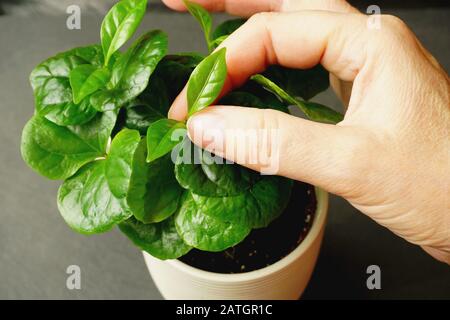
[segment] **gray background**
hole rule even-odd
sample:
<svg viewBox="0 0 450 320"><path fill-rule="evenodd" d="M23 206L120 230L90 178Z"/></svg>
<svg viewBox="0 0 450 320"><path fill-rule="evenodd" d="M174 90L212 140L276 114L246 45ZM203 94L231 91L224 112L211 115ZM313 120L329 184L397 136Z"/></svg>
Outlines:
<svg viewBox="0 0 450 320"><path fill-rule="evenodd" d="M36 64L47 57L75 46L97 42L102 13L92 10L83 10L82 30L70 31L65 28L65 12L43 6L31 5L25 0L21 6L6 5L15 1L0 1L7 14L0 16L0 144L0 298L7 299L114 299L161 299L146 269L141 253L123 236L116 230L106 234L87 237L72 232L59 215L56 205L57 182L47 181L26 167L20 156L19 143L22 128L33 112L33 99L27 76ZM450 298L450 268L430 258L419 248L407 243L376 224L353 208L344 200L332 196L327 230L317 268L303 298ZM397 14L407 22L425 45L448 71L450 66L449 51L449 9L436 6L426 9L415 2L414 8L393 8L381 5L383 11ZM167 11L160 5L153 5L146 17L141 30L160 28L169 32L171 52L205 50L201 33L193 20L186 15ZM372 264L380 265L382 272L382 290L369 291L366 287L366 267ZM73 264L80 265L82 273L82 289L70 291L66 287L66 268ZM321 95L318 100L339 108L339 103L330 91Z"/></svg>

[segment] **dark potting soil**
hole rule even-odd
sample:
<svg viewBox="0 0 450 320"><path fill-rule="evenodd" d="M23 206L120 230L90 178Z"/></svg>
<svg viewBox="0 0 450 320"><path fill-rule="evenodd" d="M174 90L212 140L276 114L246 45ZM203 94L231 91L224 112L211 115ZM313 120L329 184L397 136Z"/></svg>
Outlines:
<svg viewBox="0 0 450 320"><path fill-rule="evenodd" d="M207 252L194 249L184 256L178 259L191 266L204 270L219 273L240 273L247 272L263 268L280 260L294 250L303 240L307 234L313 221L316 208L316 198L313 186L304 183L296 182L294 185L290 202L284 212L266 228L254 229L243 242L222 252Z"/></svg>

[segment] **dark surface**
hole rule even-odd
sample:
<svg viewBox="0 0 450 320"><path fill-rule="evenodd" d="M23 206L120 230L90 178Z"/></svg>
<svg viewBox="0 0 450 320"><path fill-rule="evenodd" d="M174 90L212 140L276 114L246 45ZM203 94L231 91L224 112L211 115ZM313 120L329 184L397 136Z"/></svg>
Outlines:
<svg viewBox="0 0 450 320"><path fill-rule="evenodd" d="M59 183L48 181L28 169L21 159L19 150L20 132L33 111L32 91L28 83L28 74L38 62L55 53L75 46L97 42L101 19L98 13L82 14L82 30L69 31L65 28L65 11L47 13L14 5L9 14L0 17L0 118L2 122L0 129L1 142L0 161L0 298L13 299L33 298L102 299L161 299L149 275L140 252L117 230L107 234L88 237L74 233L65 225L56 208L56 191ZM336 197L331 197L329 220L319 261L313 277L303 298L450 298L450 268L432 259L419 248L408 243L376 224L353 208L345 201ZM423 43L448 71L450 66L449 51L449 10L440 8L422 9L416 7L412 9L391 9L384 11L397 14L409 24ZM164 11L159 6L156 13L148 14L140 31L157 27L168 31L170 38L171 52L181 51L204 50L202 35L194 21L186 15ZM366 268L372 264L380 265L382 275L382 289L371 291L366 288ZM67 290L66 285L66 268L73 263L81 267L81 290ZM326 92L318 100L333 106L340 106L331 92ZM73 0L69 3L76 3L80 0Z"/></svg>

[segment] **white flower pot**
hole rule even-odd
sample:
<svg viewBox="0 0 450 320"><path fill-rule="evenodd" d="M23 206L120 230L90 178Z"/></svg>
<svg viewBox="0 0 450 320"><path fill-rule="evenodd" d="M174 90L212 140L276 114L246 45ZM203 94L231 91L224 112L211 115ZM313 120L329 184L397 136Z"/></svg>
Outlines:
<svg viewBox="0 0 450 320"><path fill-rule="evenodd" d="M316 187L317 208L310 231L305 238L294 251L276 263L261 269L249 272L237 274L223 274L204 271L190 266L178 260L159 260L144 251L144 257L150 273L157 287L165 299L190 299L194 300L207 299L215 299L219 300L230 299L298 299L303 292L311 276L319 253L327 216L328 204L328 193Z"/></svg>

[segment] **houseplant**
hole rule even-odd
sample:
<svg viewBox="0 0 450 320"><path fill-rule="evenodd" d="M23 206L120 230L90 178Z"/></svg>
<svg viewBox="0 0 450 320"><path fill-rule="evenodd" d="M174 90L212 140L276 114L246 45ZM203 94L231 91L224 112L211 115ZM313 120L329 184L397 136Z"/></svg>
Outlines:
<svg viewBox="0 0 450 320"><path fill-rule="evenodd" d="M72 49L45 60L32 71L30 78L35 98L35 113L23 130L21 148L23 158L30 167L49 179L64 180L58 192L58 208L68 225L84 235L105 232L116 226L141 249L160 260L183 258L189 264L189 257L202 257L199 251L228 253L255 233L254 229L271 228L292 200L293 181L279 176L262 176L237 164L224 163L221 159L194 146L187 137L185 123L167 119L165 115L172 101L187 81L188 111L189 116L212 104L219 97L226 75L225 48L216 50L206 57L198 53L167 54L167 35L158 29L141 35L123 54L119 50L134 34L146 11L147 0L124 0L117 3L106 15L101 28L101 44ZM253 76L247 84L221 98L222 103L274 109L289 113L288 106L296 106L311 120L332 123L340 121L342 116L328 107L308 101L311 97L328 87L328 74L320 67L302 71L273 66L263 74ZM320 243L326 212L326 194L316 191L317 208L310 232L299 246L291 252L279 253L282 264L275 263L265 269L265 263L240 270L242 277L280 265L272 274L297 271L293 266L301 262L305 267L302 282L287 290L288 294L274 297L294 297L299 295L311 273ZM211 16L198 5L186 3L190 11L203 28L209 50L213 51L226 37L245 21L239 19L226 22L211 32ZM155 267L150 270L161 289L164 284L157 277L164 274L166 264L155 261ZM311 187L303 185L302 194L314 193ZM175 267L186 264L174 259ZM305 205L316 205L313 197ZM162 292L170 299L170 291ZM296 244L301 235L298 231ZM262 270L246 272L258 268ZM241 297L249 297L248 292ZM154 259L146 256L147 261Z"/></svg>

